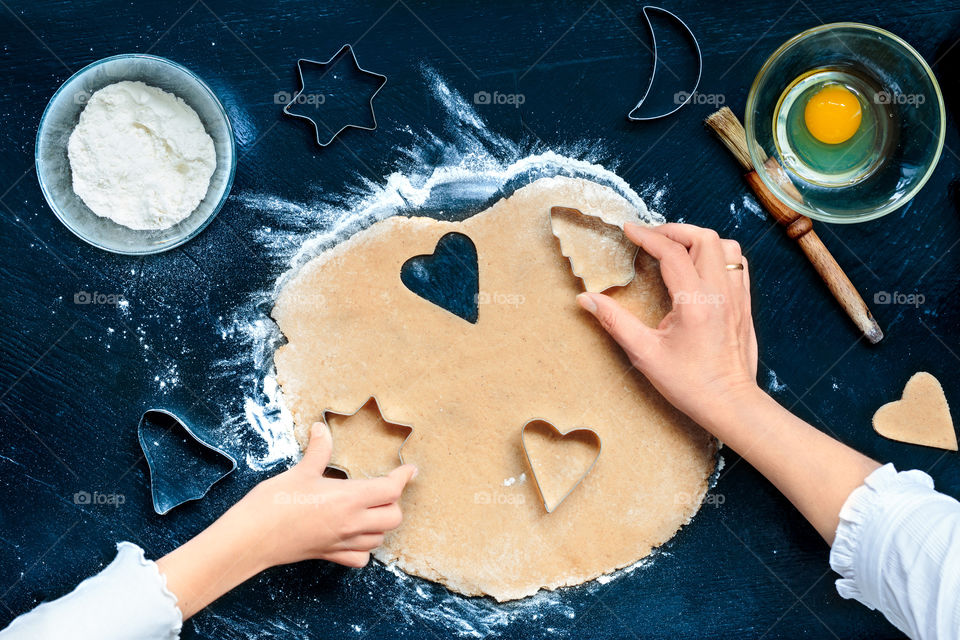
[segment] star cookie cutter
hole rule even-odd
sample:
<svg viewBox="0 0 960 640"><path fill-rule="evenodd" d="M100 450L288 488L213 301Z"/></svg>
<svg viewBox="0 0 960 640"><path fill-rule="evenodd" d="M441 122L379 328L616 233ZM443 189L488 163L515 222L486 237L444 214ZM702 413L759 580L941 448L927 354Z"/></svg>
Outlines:
<svg viewBox="0 0 960 640"><path fill-rule="evenodd" d="M642 8L642 13L652 40L652 50L653 58L651 74L645 92L633 109L626 116L631 121L651 121L667 117L677 112L692 100L699 86L703 70L703 58L699 43L693 32L685 22L675 14L660 7L647 5ZM696 52L697 64L697 77L692 90L687 94L685 99L672 110L651 116L635 116L634 113L642 106L649 96L655 80L657 67L659 59L657 41L650 15L652 11L657 11L671 18L682 28L692 44Z"/></svg>
<svg viewBox="0 0 960 640"><path fill-rule="evenodd" d="M311 123L315 131L317 144L321 147L327 147L341 133L349 128L371 131L376 130L378 125L373 107L373 100L387 82L387 76L361 68L351 44L344 44L331 58L324 62L302 58L297 61L300 88L283 108L283 113L289 116L306 120ZM306 85L304 81L304 66L313 65L323 68L329 67L338 62L345 52L349 54L353 62L354 70L367 77L380 79L382 81L370 97L368 103L373 122L373 127L353 124L346 124L332 134L326 142L321 142L321 124L329 133L330 129L324 123L309 116L292 112L289 107L296 105L306 90Z"/></svg>
<svg viewBox="0 0 960 640"><path fill-rule="evenodd" d="M398 447L397 454L401 465L405 463L402 452L403 448L413 433L413 426L408 424L395 421L387 417L381 409L377 396L370 396L367 400L362 403L355 411L347 413L328 409L323 410L321 417L324 424L332 434L327 416L331 414L347 418L351 418L357 415L369 405L372 403L378 414L383 422L393 427L407 430L407 435ZM350 471L342 466L332 463L328 463L327 467L335 469L345 474L350 478Z"/></svg>
<svg viewBox="0 0 960 640"><path fill-rule="evenodd" d="M208 443L195 434L179 417L167 410L151 408L144 412L138 426L138 439L148 465L154 510L159 515L164 515L177 506L204 497L214 485L236 469L237 463L235 458L223 450Z"/></svg>
<svg viewBox="0 0 960 640"><path fill-rule="evenodd" d="M594 215L586 214L575 208L559 206L552 206L550 213L550 224L551 232L557 240L562 254L569 262L571 271L575 277L579 278L586 290L586 281L583 273L577 269L570 254L564 252L564 244L562 238L558 235L554 220L556 216L563 215L578 216L584 219L589 219L593 222L609 229L623 233L623 229L615 224L611 224ZM630 262L631 266L629 276L622 281L615 282L602 289L603 291L615 287L628 285L636 276L636 261L640 246L635 246Z"/></svg>
<svg viewBox="0 0 960 640"><path fill-rule="evenodd" d="M596 465L602 451L602 441L598 433L592 429L584 427L576 427L562 432L550 421L540 418L535 418L526 422L521 429L521 442L525 457L530 468L545 510L548 514L554 511L576 490ZM527 428L534 424L544 424L557 434L559 441L578 434L591 435L596 444L597 450L593 459L583 472L577 476L575 481L566 492L561 495L553 505L549 504L543 490L544 479L537 475L537 466L531 456L527 441Z"/></svg>

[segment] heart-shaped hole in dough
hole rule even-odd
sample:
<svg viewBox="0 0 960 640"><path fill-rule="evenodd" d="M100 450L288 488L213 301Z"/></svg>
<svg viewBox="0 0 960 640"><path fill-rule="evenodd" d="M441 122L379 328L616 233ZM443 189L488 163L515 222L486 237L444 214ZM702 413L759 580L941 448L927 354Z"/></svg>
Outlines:
<svg viewBox="0 0 960 640"><path fill-rule="evenodd" d="M479 309L479 274L477 250L472 240L464 234L451 231L439 239L433 254L416 256L409 259L402 265L400 275L402 283L411 291L422 298L474 324L478 321Z"/></svg>

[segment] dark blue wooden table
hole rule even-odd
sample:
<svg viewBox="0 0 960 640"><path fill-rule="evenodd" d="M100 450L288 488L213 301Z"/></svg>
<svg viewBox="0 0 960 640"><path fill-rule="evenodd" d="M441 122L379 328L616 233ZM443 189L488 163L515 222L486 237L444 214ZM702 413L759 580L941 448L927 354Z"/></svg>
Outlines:
<svg viewBox="0 0 960 640"><path fill-rule="evenodd" d="M651 60L638 4L605 1L428 3L408 0L336 5L278 0L259 4L209 0L158 2L1 2L0 207L3 217L0 404L0 623L64 592L112 559L114 542L131 539L157 558L197 532L265 475L243 465L203 500L159 517L150 508L147 470L136 439L136 421L144 408L159 405L179 412L213 440L244 395L229 375L211 375L212 364L230 357L231 342L220 339L224 320L247 294L267 288L284 268L261 254L254 232L263 224L234 196L203 234L179 250L136 259L104 253L77 240L57 221L42 198L33 167L34 137L45 102L73 70L115 53L150 52L176 60L198 73L220 95L235 125L240 159L233 194L269 194L300 202L340 192L365 179L380 181L401 161L397 150L413 132L438 126L439 111L423 80L425 64L465 97L482 91L523 94L523 105L485 105L481 112L490 130L534 149L561 148L577 142L595 146L637 190L653 183L665 189L659 208L667 217L710 226L742 243L753 267L762 381L779 400L815 425L881 460L928 471L943 491L960 496L960 458L955 454L880 439L869 426L874 409L897 396L911 373L925 369L940 377L950 400L960 404L960 228L955 177L960 165L956 110L960 2L882 2L810 0L776 3L674 1L667 5L695 29L706 56L702 90L741 112L750 82L766 56L787 37L819 23L854 19L889 29L913 43L938 72L950 109L945 153L932 180L910 205L878 221L847 227L817 225L820 234L869 301L881 292L923 295L922 305L872 305L888 337L876 348L860 340L796 247L771 223L749 213L737 166L700 123L715 105L692 105L664 121L633 124L624 115L644 90ZM648 567L605 585L565 590L531 616L486 602L461 604L476 623L454 627L442 610L450 600L434 587L419 616L397 606L395 594L415 586L377 566L357 573L314 562L270 571L238 589L186 624L184 638L446 637L469 631L507 637L660 637L879 638L899 635L879 615L836 595L823 540L760 475L727 450L713 505L707 505ZM273 94L297 88L296 58L327 59L346 41L356 44L361 65L390 77L375 103L381 127L375 133L352 131L323 151L301 123L282 117ZM80 291L123 295L130 307L73 303ZM75 492L124 496L123 504L77 504Z"/></svg>

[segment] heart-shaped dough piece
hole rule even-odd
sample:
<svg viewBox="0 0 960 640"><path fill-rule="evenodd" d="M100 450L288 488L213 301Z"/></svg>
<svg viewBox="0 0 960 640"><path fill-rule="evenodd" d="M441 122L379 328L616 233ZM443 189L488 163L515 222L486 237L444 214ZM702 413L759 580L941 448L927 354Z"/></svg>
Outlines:
<svg viewBox="0 0 960 640"><path fill-rule="evenodd" d="M958 450L958 441L943 388L934 376L926 372L918 372L908 380L901 399L884 405L874 414L873 425L876 432L882 436L898 441L956 451Z"/></svg>

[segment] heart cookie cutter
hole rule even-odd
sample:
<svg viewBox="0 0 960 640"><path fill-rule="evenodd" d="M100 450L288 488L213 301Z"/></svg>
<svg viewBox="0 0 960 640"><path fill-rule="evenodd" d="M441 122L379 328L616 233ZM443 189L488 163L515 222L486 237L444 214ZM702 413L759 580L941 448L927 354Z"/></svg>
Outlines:
<svg viewBox="0 0 960 640"><path fill-rule="evenodd" d="M620 226L606 222L598 216L587 214L575 208L560 206L552 206L550 213L550 220L551 232L557 240L562 254L568 261L574 276L580 279L586 289L585 275L577 269L570 254L564 251L564 244L562 238L558 235L555 220L557 216L565 215L576 216L616 231L622 234L623 230ZM636 276L636 260L640 248L635 245L630 262L631 266L629 276L622 281L613 282L602 290L618 286L625 286L634 280Z"/></svg>
<svg viewBox="0 0 960 640"><path fill-rule="evenodd" d="M187 502L204 497L214 485L236 469L237 463L235 458L223 450L208 443L195 434L178 416L168 410L152 408L144 412L138 426L138 439L147 462L151 484L151 495L155 512L159 515L164 515L174 508ZM189 438L176 439L175 429L184 432ZM181 477L179 481L167 475L171 468ZM164 441L168 442L168 446L163 446Z"/></svg>
<svg viewBox="0 0 960 640"><path fill-rule="evenodd" d="M407 430L407 435L398 447L397 454L401 465L405 463L403 457L402 450L413 433L413 426L409 424L399 422L392 420L385 415L380 406L379 399L375 396L371 396L354 411L349 413L326 409L321 414L321 418L324 424L332 434L327 416L331 414L347 418L351 418L357 415L372 403L382 421L387 424L393 427ZM345 474L349 477L350 471L342 466L336 464L328 463L328 467L335 469Z"/></svg>
<svg viewBox="0 0 960 640"><path fill-rule="evenodd" d="M591 472L596 465L602 451L602 440L597 432L592 429L584 427L577 427L561 432L551 421L541 418L534 418L526 422L521 429L521 444L528 464L530 468L545 510L548 514L553 512L566 500ZM561 495L553 505L549 504L547 498L544 494L544 478L537 476L537 467L532 459L527 441L527 429L533 424L545 424L556 433L561 440L574 434L581 433L592 435L597 447L597 451L592 461L582 473L577 476L575 481L566 492Z"/></svg>
<svg viewBox="0 0 960 640"><path fill-rule="evenodd" d="M387 82L387 76L364 69L359 64L354 50L350 44L344 44L331 58L324 62L302 58L297 61L300 88L283 108L283 113L289 116L306 120L311 123L315 131L317 144L321 147L325 147L332 143L337 136L348 128L352 128L369 131L376 130L378 125L373 107L373 100ZM325 68L335 63L345 52L349 54L353 62L354 70L367 77L382 80L370 97L368 103L373 122L373 127L353 124L346 124L334 133L322 122L317 121L309 116L297 113L290 110L291 105L296 105L307 88L304 79L303 67L310 65ZM326 142L321 142L320 124L331 133Z"/></svg>

